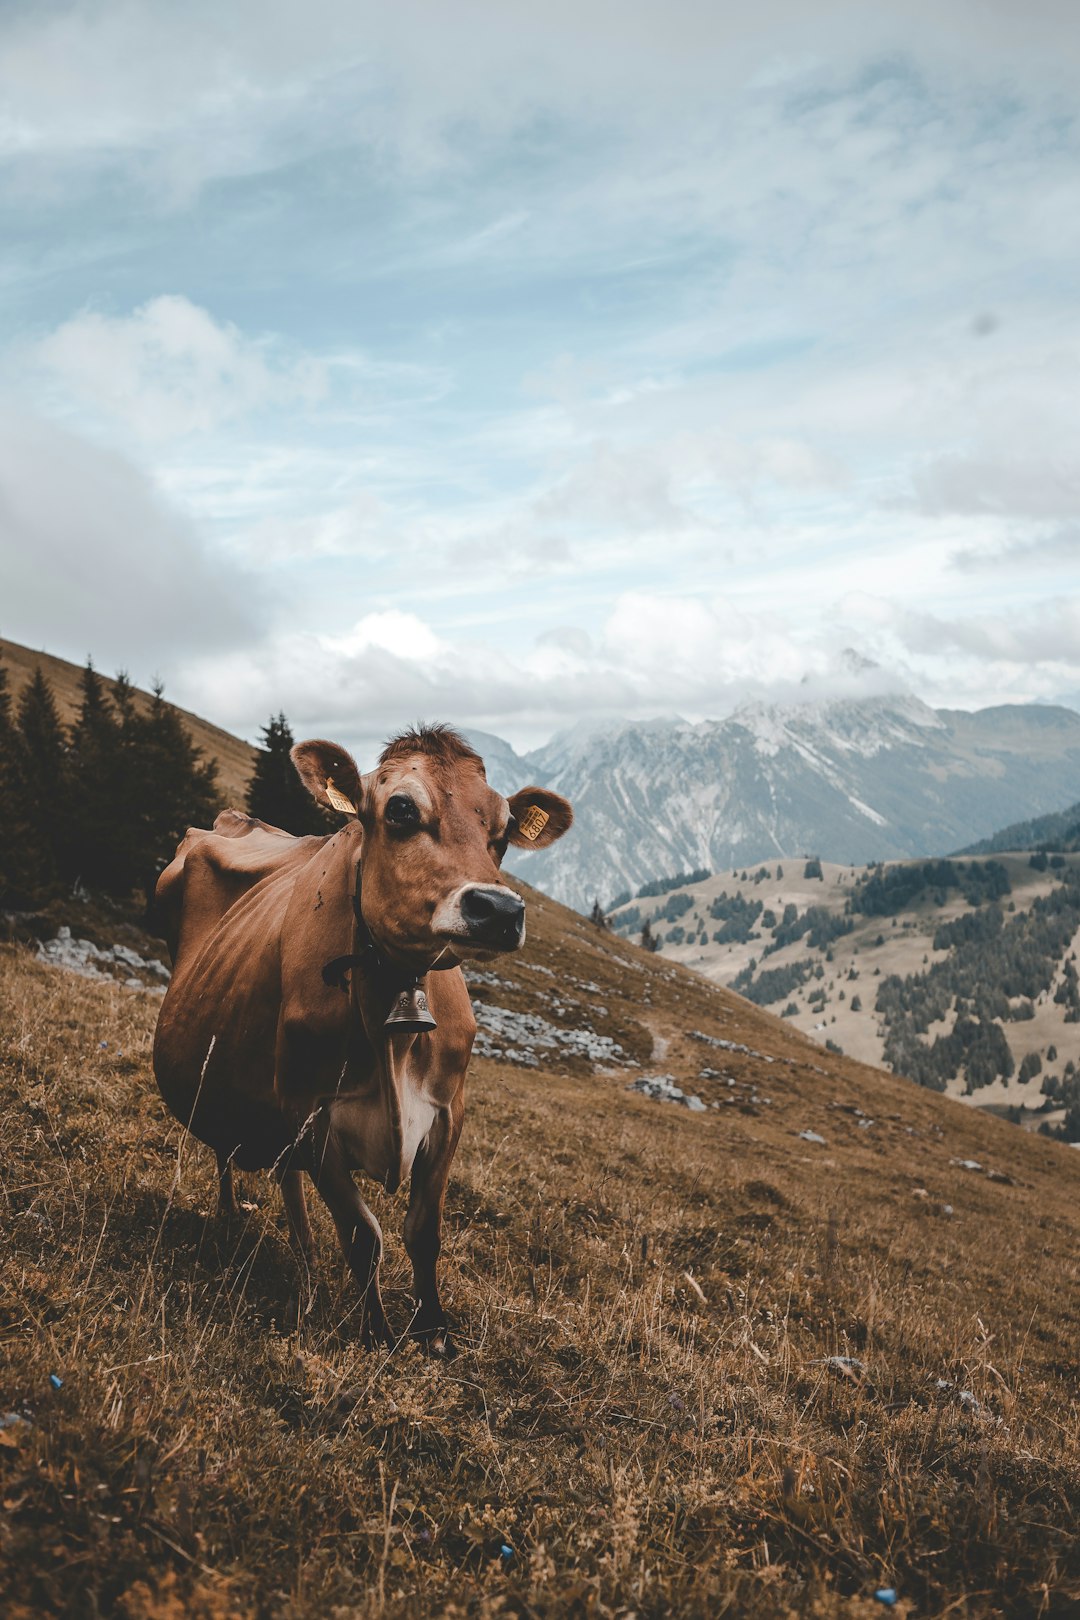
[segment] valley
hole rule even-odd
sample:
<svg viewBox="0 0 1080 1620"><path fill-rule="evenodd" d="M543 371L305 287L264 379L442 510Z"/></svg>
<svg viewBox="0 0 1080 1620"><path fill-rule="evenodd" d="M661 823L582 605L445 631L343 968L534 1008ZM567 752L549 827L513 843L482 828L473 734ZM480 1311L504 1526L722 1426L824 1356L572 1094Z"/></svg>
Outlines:
<svg viewBox="0 0 1080 1620"><path fill-rule="evenodd" d="M758 1000L823 1046L828 1042L868 1064L893 1066L980 1108L1000 1109L1032 1128L1061 1126L1066 1106L1052 1106L1054 1081L1068 1085L1080 1064L1080 1029L1066 982L1080 939L1080 854L1049 856L1013 853L946 863L962 886L925 885L909 895L899 887L869 897L882 911L861 911L874 870L823 861L789 860L717 874L625 903L611 914L614 928L636 939L647 922L666 956ZM990 937L1007 940L1023 931L1024 992L1010 995L988 981L980 989L997 991L995 1007L983 1009L983 1021L998 1028L1010 1058L1002 1062L996 1048L988 1063L959 1063L953 1074L917 1072L921 1055L956 1029L955 990L941 990L960 959L985 975L1001 957L988 954ZM1064 907L1052 945L1053 958L1031 956L1030 924L1054 906ZM904 1028L897 997L916 1001L914 1028ZM885 875L919 874L928 862L884 867ZM987 930L984 955L972 934Z"/></svg>

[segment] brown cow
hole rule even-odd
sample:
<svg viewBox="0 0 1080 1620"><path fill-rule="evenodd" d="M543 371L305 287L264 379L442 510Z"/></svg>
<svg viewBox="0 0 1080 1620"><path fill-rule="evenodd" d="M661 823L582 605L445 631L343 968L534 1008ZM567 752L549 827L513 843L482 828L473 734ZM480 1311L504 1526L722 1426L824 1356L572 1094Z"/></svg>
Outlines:
<svg viewBox="0 0 1080 1620"><path fill-rule="evenodd" d="M359 1168L392 1191L411 1177L404 1237L412 1263L416 1310L410 1330L437 1356L452 1353L436 1279L444 1194L464 1115L464 1083L476 1026L459 961L515 951L525 939L525 903L501 880L499 866L508 844L539 849L561 836L573 821L570 805L555 793L529 786L506 800L488 786L481 758L448 727L411 730L388 744L374 770L362 778L348 752L327 741L305 741L292 750L296 768L315 799L351 816L334 835L297 838L231 809L218 816L213 832L190 829L157 886L176 966L155 1033L154 1067L161 1094L172 1112L217 1154L223 1210L235 1208L231 1169L273 1168L281 1187L292 1233L306 1272L313 1254L303 1177L306 1171L331 1212L344 1254L363 1291L366 1342L391 1343L380 1296L381 1229L352 1181Z"/></svg>

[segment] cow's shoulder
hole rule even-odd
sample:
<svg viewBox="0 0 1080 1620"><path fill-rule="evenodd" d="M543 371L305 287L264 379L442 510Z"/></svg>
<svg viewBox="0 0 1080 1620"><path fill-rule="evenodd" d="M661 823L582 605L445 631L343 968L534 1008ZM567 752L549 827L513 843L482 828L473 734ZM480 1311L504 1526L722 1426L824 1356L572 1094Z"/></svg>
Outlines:
<svg viewBox="0 0 1080 1620"><path fill-rule="evenodd" d="M195 942L202 942L234 903L261 881L307 862L326 842L320 837L299 838L236 810L225 810L217 817L213 830L189 828L157 884L156 901L164 930L176 961Z"/></svg>

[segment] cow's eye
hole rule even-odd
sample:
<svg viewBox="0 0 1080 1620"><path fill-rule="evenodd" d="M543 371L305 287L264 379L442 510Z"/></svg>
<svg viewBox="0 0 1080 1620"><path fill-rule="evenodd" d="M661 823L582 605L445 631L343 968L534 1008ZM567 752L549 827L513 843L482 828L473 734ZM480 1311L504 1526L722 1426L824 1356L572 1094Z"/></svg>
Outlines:
<svg viewBox="0 0 1080 1620"><path fill-rule="evenodd" d="M411 828L419 826L420 816L417 804L411 796L404 794L393 794L387 802L385 813L386 819L390 825L396 828Z"/></svg>

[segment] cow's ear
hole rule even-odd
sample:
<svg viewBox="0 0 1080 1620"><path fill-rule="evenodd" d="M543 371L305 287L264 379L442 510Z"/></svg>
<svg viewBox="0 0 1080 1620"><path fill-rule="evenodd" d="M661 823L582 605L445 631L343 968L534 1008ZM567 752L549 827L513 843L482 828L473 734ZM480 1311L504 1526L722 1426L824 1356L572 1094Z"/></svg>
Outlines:
<svg viewBox="0 0 1080 1620"><path fill-rule="evenodd" d="M573 812L568 800L541 787L526 787L515 794L508 801L513 820L509 834L509 843L525 849L540 849L553 843L569 829L573 821Z"/></svg>
<svg viewBox="0 0 1080 1620"><path fill-rule="evenodd" d="M291 758L304 785L320 805L341 813L358 815L362 809L363 783L356 764L351 755L342 747L326 740L314 739L297 743L291 750Z"/></svg>

